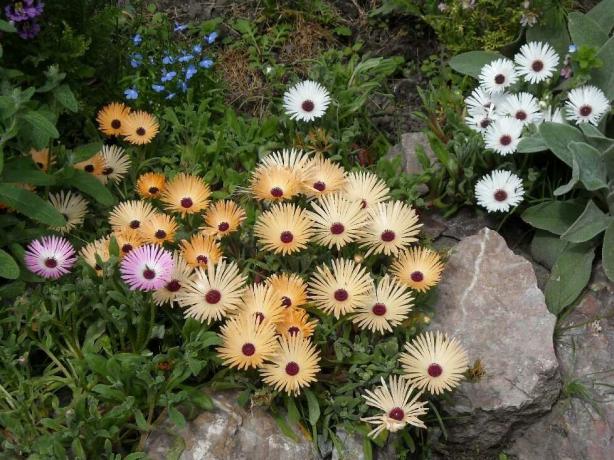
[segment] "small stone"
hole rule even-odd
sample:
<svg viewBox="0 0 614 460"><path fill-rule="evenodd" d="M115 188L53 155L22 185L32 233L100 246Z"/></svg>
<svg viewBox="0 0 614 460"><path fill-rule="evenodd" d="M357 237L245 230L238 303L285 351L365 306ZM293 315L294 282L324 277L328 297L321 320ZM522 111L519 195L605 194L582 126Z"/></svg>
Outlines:
<svg viewBox="0 0 614 460"><path fill-rule="evenodd" d="M403 170L409 174L421 174L425 171L419 160L416 152L420 148L422 148L432 167L438 169L440 166L435 154L430 146L427 136L422 132L411 132L401 135L401 143L396 145L391 148L387 156L390 159L400 155L402 159Z"/></svg>

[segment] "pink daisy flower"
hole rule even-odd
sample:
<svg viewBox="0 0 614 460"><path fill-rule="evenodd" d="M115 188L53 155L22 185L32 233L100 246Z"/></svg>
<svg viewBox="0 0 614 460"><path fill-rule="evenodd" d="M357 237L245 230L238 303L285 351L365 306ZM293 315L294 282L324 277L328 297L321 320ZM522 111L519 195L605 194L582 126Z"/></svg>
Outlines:
<svg viewBox="0 0 614 460"><path fill-rule="evenodd" d="M123 259L120 266L120 271L123 279L128 285L131 290L139 290L148 291L157 290L166 284L170 280L174 266L172 254L157 245L144 245L129 252Z"/></svg>
<svg viewBox="0 0 614 460"><path fill-rule="evenodd" d="M28 246L24 258L25 264L28 269L34 273L45 278L57 279L69 272L76 261L76 257L74 248L66 238L55 236L45 236L40 239L32 241Z"/></svg>

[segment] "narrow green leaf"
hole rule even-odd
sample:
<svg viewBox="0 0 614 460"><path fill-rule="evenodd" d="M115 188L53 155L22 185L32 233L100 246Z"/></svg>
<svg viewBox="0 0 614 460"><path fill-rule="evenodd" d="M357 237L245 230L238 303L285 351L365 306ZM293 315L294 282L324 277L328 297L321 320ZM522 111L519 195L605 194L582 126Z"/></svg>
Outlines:
<svg viewBox="0 0 614 460"><path fill-rule="evenodd" d="M490 63L495 60L504 57L500 53L489 51L472 51L464 53L455 56L450 60L449 65L456 71L462 74L471 76L476 78L478 77L483 66Z"/></svg>
<svg viewBox="0 0 614 460"><path fill-rule="evenodd" d="M114 197L108 189L99 181L93 176L83 171L68 167L67 168L73 170L70 172L62 171L61 174L64 184L76 187L84 193L92 197L100 203L106 206L112 205L115 201Z"/></svg>
<svg viewBox="0 0 614 460"><path fill-rule="evenodd" d="M300 441L299 440L296 434L290 427L284 417L278 414L273 414L273 417L281 431L285 436L296 442Z"/></svg>
<svg viewBox="0 0 614 460"><path fill-rule="evenodd" d="M611 221L610 217L599 209L591 199L582 213L572 225L561 235L561 239L574 243L582 243L590 240L605 230L609 225Z"/></svg>
<svg viewBox="0 0 614 460"><path fill-rule="evenodd" d="M45 117L39 113L35 111L29 111L22 115L23 119L31 125L34 130L37 130L44 134L45 137L55 139L59 137L59 133L54 125Z"/></svg>
<svg viewBox="0 0 614 460"><path fill-rule="evenodd" d="M0 184L0 201L6 205L13 208L22 214L32 219L44 224L55 227L60 227L66 224L64 217L48 202L42 199L33 192L16 187L9 184Z"/></svg>
<svg viewBox="0 0 614 460"><path fill-rule="evenodd" d="M29 157L18 157L7 162L4 170L2 173L2 182L23 183L46 186L55 184L55 177L40 170Z"/></svg>
<svg viewBox="0 0 614 460"><path fill-rule="evenodd" d="M298 423L299 422L301 417L293 397L287 396L286 397L286 406L289 420L294 423Z"/></svg>
<svg viewBox="0 0 614 460"><path fill-rule="evenodd" d="M371 442L368 436L364 436L363 439L363 446L364 460L373 460L373 447Z"/></svg>
<svg viewBox="0 0 614 460"><path fill-rule="evenodd" d="M576 157L573 154L572 161L572 176L567 184L562 185L553 191L553 196L560 196L565 194L571 191L579 181L580 177L580 168Z"/></svg>
<svg viewBox="0 0 614 460"><path fill-rule="evenodd" d="M531 242L530 250L533 259L550 270L560 255L570 243L561 239L559 236L542 230L537 230Z"/></svg>
<svg viewBox="0 0 614 460"><path fill-rule="evenodd" d="M569 148L569 144L572 142L585 142L584 136L580 130L570 125L549 122L545 122L540 125L539 131L549 149L561 160L571 167L572 165L572 153Z"/></svg>
<svg viewBox="0 0 614 460"><path fill-rule="evenodd" d="M19 276L20 270L18 265L11 255L9 255L5 250L0 249L0 277L3 278L13 280L17 279Z"/></svg>
<svg viewBox="0 0 614 460"><path fill-rule="evenodd" d="M72 164L77 163L86 160L90 158L97 153L101 151L103 144L100 142L94 142L79 146L72 151Z"/></svg>
<svg viewBox="0 0 614 460"><path fill-rule="evenodd" d="M521 217L524 221L536 228L548 231L557 235L563 234L574 222L579 217L583 210L584 205L574 200L566 201L547 201L531 207L526 210Z"/></svg>
<svg viewBox="0 0 614 460"><path fill-rule="evenodd" d="M186 422L185 418L181 412L180 412L175 408L171 406L169 407L168 408L168 415L170 420L180 429L185 427L186 423Z"/></svg>
<svg viewBox="0 0 614 460"><path fill-rule="evenodd" d="M305 390L305 395L308 403L309 421L312 426L316 425L316 424L320 417L321 413L319 403L317 398L314 393L310 390Z"/></svg>
<svg viewBox="0 0 614 460"><path fill-rule="evenodd" d="M608 35L594 19L587 15L575 11L568 14L568 26L572 42L579 47L584 45L587 46L599 48L607 41Z"/></svg>

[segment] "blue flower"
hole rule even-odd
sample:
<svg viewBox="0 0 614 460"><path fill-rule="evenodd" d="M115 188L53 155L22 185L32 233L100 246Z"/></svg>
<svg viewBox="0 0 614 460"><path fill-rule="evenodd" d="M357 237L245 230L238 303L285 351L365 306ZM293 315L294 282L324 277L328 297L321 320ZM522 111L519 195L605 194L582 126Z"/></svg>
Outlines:
<svg viewBox="0 0 614 460"><path fill-rule="evenodd" d="M179 32L184 30L187 29L188 25L187 24L183 24L176 22L175 21L174 32Z"/></svg>
<svg viewBox="0 0 614 460"><path fill-rule="evenodd" d="M184 63L187 62L191 61L194 57L193 55L189 54L185 54L178 58L178 62Z"/></svg>
<svg viewBox="0 0 614 460"><path fill-rule="evenodd" d="M136 68L137 68L141 65L143 56L139 53L133 53L131 57L130 63L131 67Z"/></svg>
<svg viewBox="0 0 614 460"><path fill-rule="evenodd" d="M174 71L167 72L164 68L161 79L162 82L172 81L171 80L178 74Z"/></svg>
<svg viewBox="0 0 614 460"><path fill-rule="evenodd" d="M175 97L175 93L170 93L164 98L167 100L173 99Z"/></svg>
<svg viewBox="0 0 614 460"><path fill-rule="evenodd" d="M180 87L181 91L185 93L187 91L188 87L187 83L185 81L181 81L179 85L180 85Z"/></svg>
<svg viewBox="0 0 614 460"><path fill-rule="evenodd" d="M185 75L185 79L188 80L190 79L197 73L197 69L194 65L190 65L186 70Z"/></svg>
<svg viewBox="0 0 614 460"><path fill-rule="evenodd" d="M163 85L153 84L152 83L151 88L157 93L163 92L162 91L166 88Z"/></svg>
<svg viewBox="0 0 614 460"><path fill-rule="evenodd" d="M218 33L214 31L207 37L207 40L208 44L212 44L217 39L218 35Z"/></svg>
<svg viewBox="0 0 614 460"><path fill-rule="evenodd" d="M134 88L129 88L124 91L124 96L125 94L126 99L130 100L134 100L138 98L138 94L137 90L133 87Z"/></svg>
<svg viewBox="0 0 614 460"><path fill-rule="evenodd" d="M572 54L576 52L577 50L577 46L574 44L570 44L568 48L568 53Z"/></svg>
<svg viewBox="0 0 614 460"><path fill-rule="evenodd" d="M139 45L142 41L143 40L141 35L137 33L133 36L132 41L134 45Z"/></svg>
<svg viewBox="0 0 614 460"><path fill-rule="evenodd" d="M197 54L200 54L202 51L202 46L199 44L197 44L193 46L193 52Z"/></svg>
<svg viewBox="0 0 614 460"><path fill-rule="evenodd" d="M214 63L213 64L213 60L212 60L208 58L201 60L199 64L200 67L208 69L212 67Z"/></svg>
<svg viewBox="0 0 614 460"><path fill-rule="evenodd" d="M170 65L171 64L174 62L174 58L171 56L170 55L166 55L162 60L162 63L166 65Z"/></svg>

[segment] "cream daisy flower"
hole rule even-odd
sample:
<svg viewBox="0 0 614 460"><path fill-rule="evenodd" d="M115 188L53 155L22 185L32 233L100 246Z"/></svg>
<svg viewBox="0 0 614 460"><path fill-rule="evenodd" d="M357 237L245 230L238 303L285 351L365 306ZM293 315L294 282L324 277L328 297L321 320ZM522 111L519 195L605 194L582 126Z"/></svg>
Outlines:
<svg viewBox="0 0 614 460"><path fill-rule="evenodd" d="M144 240L149 243L162 245L165 242L173 242L175 234L178 228L177 223L174 218L168 215L159 213L154 213L139 227L139 231Z"/></svg>
<svg viewBox="0 0 614 460"><path fill-rule="evenodd" d="M501 170L496 170L487 175L483 176L475 185L475 195L478 204L486 208L488 212L507 212L512 208L518 205L523 200L524 192L522 181L519 177L509 171Z"/></svg>
<svg viewBox="0 0 614 460"><path fill-rule="evenodd" d="M130 157L126 155L123 148L113 145L104 145L100 153L104 161L104 166L100 176L98 177L100 181L106 184L109 180L116 183L120 182L129 170L131 163Z"/></svg>
<svg viewBox="0 0 614 460"><path fill-rule="evenodd" d="M502 93L505 89L514 84L515 84L518 78L513 62L508 59L500 58L482 67L479 77L480 85L485 91L491 94L494 93Z"/></svg>
<svg viewBox="0 0 614 460"><path fill-rule="evenodd" d="M372 279L365 267L358 265L353 261L348 259L334 259L332 263L332 269L325 265L317 267L309 283L308 294L317 307L329 314L333 314L337 319L344 314L354 312L358 305L366 303L370 296L374 287Z"/></svg>
<svg viewBox="0 0 614 460"><path fill-rule="evenodd" d="M308 211L307 213L312 220L315 233L313 241L329 248L335 247L339 249L350 243L357 241L367 220L368 216L363 210L361 202L355 201L347 201L341 194L323 195L318 201L312 201L311 205L313 212Z"/></svg>
<svg viewBox="0 0 614 460"><path fill-rule="evenodd" d="M132 144L141 145L150 143L157 134L159 130L159 125L155 116L143 111L135 111L126 116L120 129L121 135L125 136L125 140Z"/></svg>
<svg viewBox="0 0 614 460"><path fill-rule="evenodd" d="M304 153L303 151L292 148L293 149L284 149L280 151L273 152L264 157L260 161L260 165L266 168L282 167L294 173L297 177L298 181L302 181L306 173L310 158L309 154Z"/></svg>
<svg viewBox="0 0 614 460"><path fill-rule="evenodd" d="M48 148L45 148L40 150L32 149L31 148L30 153L32 160L39 169L45 172L47 172L50 166L54 164L55 162L54 156L51 154Z"/></svg>
<svg viewBox="0 0 614 460"><path fill-rule="evenodd" d="M438 283L440 279L444 267L439 256L436 252L426 248L418 247L413 247L399 254L398 259L394 261L391 267L391 271L401 283L419 292L425 292Z"/></svg>
<svg viewBox="0 0 614 460"><path fill-rule="evenodd" d="M317 198L324 195L343 191L346 184L346 174L343 167L321 156L316 156L308 162L302 185L303 191L308 197Z"/></svg>
<svg viewBox="0 0 614 460"><path fill-rule="evenodd" d="M200 177L183 173L180 173L167 183L161 195L161 199L164 204L167 211L176 212L182 215L197 213L207 208L211 191L207 183Z"/></svg>
<svg viewBox="0 0 614 460"><path fill-rule="evenodd" d="M386 275L379 282L375 290L371 293L366 302L357 306L352 321L362 329L366 329L383 334L387 331L392 332L393 328L406 319L413 306L413 298L403 285Z"/></svg>
<svg viewBox="0 0 614 460"><path fill-rule="evenodd" d="M509 95L501 106L500 111L501 115L509 116L519 121L525 126L532 123L537 123L541 122L542 114L540 109L539 102L535 96L527 92L523 92Z"/></svg>
<svg viewBox="0 0 614 460"><path fill-rule="evenodd" d="M313 333L318 321L317 320L309 321L310 318L305 310L301 308L294 308L286 308L283 312L282 319L276 325L277 332L282 336L289 337L296 335L301 335L305 338L309 338Z"/></svg>
<svg viewBox="0 0 614 460"><path fill-rule="evenodd" d="M119 253L121 257L125 256L133 250L142 246L145 242L142 237L138 230L126 229L122 229L124 230L112 233L115 238L119 249Z"/></svg>
<svg viewBox="0 0 614 460"><path fill-rule="evenodd" d="M524 78L527 82L535 84L548 79L554 75L559 62L559 57L555 50L548 44L540 42L529 42L522 46L514 58L516 65L516 70L518 74Z"/></svg>
<svg viewBox="0 0 614 460"><path fill-rule="evenodd" d="M307 285L299 275L293 273L291 274L275 274L266 279L265 283L271 286L276 294L281 299L281 303L284 308L292 307L297 308L303 307L307 302Z"/></svg>
<svg viewBox="0 0 614 460"><path fill-rule="evenodd" d="M259 200L276 201L288 200L300 193L300 182L296 172L282 166L274 165L267 166L261 165L252 172L249 189L251 194L254 198Z"/></svg>
<svg viewBox="0 0 614 460"><path fill-rule="evenodd" d="M282 319L284 308L282 307L281 300L277 294L270 285L262 284L253 284L245 289L237 314L255 318L259 322L270 322L274 324L278 323Z"/></svg>
<svg viewBox="0 0 614 460"><path fill-rule="evenodd" d="M501 155L507 155L515 152L520 141L523 128L523 123L513 117L502 117L495 120L495 122L489 125L484 135L485 147Z"/></svg>
<svg viewBox="0 0 614 460"><path fill-rule="evenodd" d="M309 122L324 115L330 102L329 92L320 84L313 81L307 80L297 84L284 93L284 108L287 114L292 119Z"/></svg>
<svg viewBox="0 0 614 460"><path fill-rule="evenodd" d="M363 229L361 238L362 246L368 247L366 255L383 253L384 255L397 254L402 249L417 240L417 236L422 225L418 223L418 218L416 213L413 208L401 201L390 201L392 202L379 203L372 209L368 209L368 219Z"/></svg>
<svg viewBox="0 0 614 460"><path fill-rule="evenodd" d="M225 365L240 369L257 368L262 366L265 360L270 359L274 356L278 346L275 336L275 330L273 324L265 322L261 324L254 319L246 316L239 316L230 319L220 328L221 334L222 344L217 350L218 354Z"/></svg>
<svg viewBox="0 0 614 460"><path fill-rule="evenodd" d="M190 281L183 291L179 293L176 299L181 306L188 309L184 312L186 317L191 317L199 321L209 323L220 320L238 309L244 292L246 279L245 275L241 274L236 263L223 261L216 265L208 265L206 269L198 268Z"/></svg>
<svg viewBox="0 0 614 460"><path fill-rule="evenodd" d="M154 208L148 203L141 201L133 200L121 202L112 209L109 215L109 221L114 231L118 232L124 230L135 230L140 228L146 222L150 220L155 213Z"/></svg>
<svg viewBox="0 0 614 460"><path fill-rule="evenodd" d="M131 111L125 104L113 102L107 105L100 110L97 115L97 121L99 125L99 129L107 136L116 136L120 135L123 126Z"/></svg>
<svg viewBox="0 0 614 460"><path fill-rule="evenodd" d="M295 335L290 337L283 336L279 338L279 346L273 356L269 358L271 362L263 365L260 371L263 381L272 386L279 391L284 391L291 396L300 394L301 389L309 386L316 381L316 375L320 370L319 362L320 360L320 354L313 343L299 335Z"/></svg>
<svg viewBox="0 0 614 460"><path fill-rule="evenodd" d="M82 224L87 210L87 201L80 195L76 193L61 191L56 194L49 194L49 200L51 204L57 211L63 215L66 221L65 225L61 227L52 227L52 229L63 234Z"/></svg>
<svg viewBox="0 0 614 460"><path fill-rule="evenodd" d="M300 251L305 248L313 234L312 227L313 223L307 214L305 210L293 204L276 204L270 210L265 212L258 217L254 226L254 233L263 249L279 254L285 255Z"/></svg>
<svg viewBox="0 0 614 460"><path fill-rule="evenodd" d="M463 374L468 368L468 358L466 352L459 344L455 338L450 339L440 332L433 333L429 331L420 335L405 345L405 352L401 354L399 359L402 365L406 377L420 389L425 389L431 393L437 395L447 390L451 390L457 386L463 378Z"/></svg>
<svg viewBox="0 0 614 460"><path fill-rule="evenodd" d="M173 259L174 267L169 280L163 287L154 291L153 296L154 303L159 306L166 304L170 304L171 307L173 307L179 296L185 292L186 288L190 282L193 270L178 252L174 252Z"/></svg>
<svg viewBox="0 0 614 460"><path fill-rule="evenodd" d="M195 234L188 240L182 240L181 245L181 251L182 255L189 265L193 267L205 267L210 264L214 264L218 263L222 256L222 252L219 242L212 237L199 234Z"/></svg>
<svg viewBox="0 0 614 460"><path fill-rule="evenodd" d="M566 116L568 120L572 120L579 124L586 123L597 125L601 119L610 109L610 102L601 89L591 85L576 88L571 90L568 95L568 100L566 103Z"/></svg>
<svg viewBox="0 0 614 460"><path fill-rule="evenodd" d="M96 176L102 175L103 170L105 166L105 160L99 152L88 159L74 164L73 167L76 169L81 170L89 174Z"/></svg>
<svg viewBox="0 0 614 460"><path fill-rule="evenodd" d="M218 238L226 236L238 230L241 223L245 220L246 216L244 209L238 206L234 201L226 200L218 201L210 205L205 214L205 225L199 229L205 234Z"/></svg>
<svg viewBox="0 0 614 460"><path fill-rule="evenodd" d="M364 171L357 171L349 173L344 189L344 193L348 200L360 203L362 209L374 207L377 204L389 200L389 189L385 182L376 175L372 173Z"/></svg>
<svg viewBox="0 0 614 460"><path fill-rule="evenodd" d="M160 173L149 172L141 175L138 179L137 184L137 191L140 197L144 199L158 199L166 186L165 176Z"/></svg>
<svg viewBox="0 0 614 460"><path fill-rule="evenodd" d="M415 392L416 387L406 380L398 376L390 376L388 385L381 377L382 386L376 388L374 391L366 390L364 397L368 405L379 409L384 413L374 416L361 418L362 421L377 425L377 427L369 433L369 437L375 438L383 431L396 432L410 425L422 428L426 428L425 424L419 417L426 414L428 410L426 406L427 402L418 400L423 392L421 391Z"/></svg>
<svg viewBox="0 0 614 460"><path fill-rule="evenodd" d="M103 276L103 267L99 264L98 259L105 264L110 259L109 247L110 239L108 236L96 240L89 243L81 249L79 253L82 259L91 267L95 270L98 276Z"/></svg>

